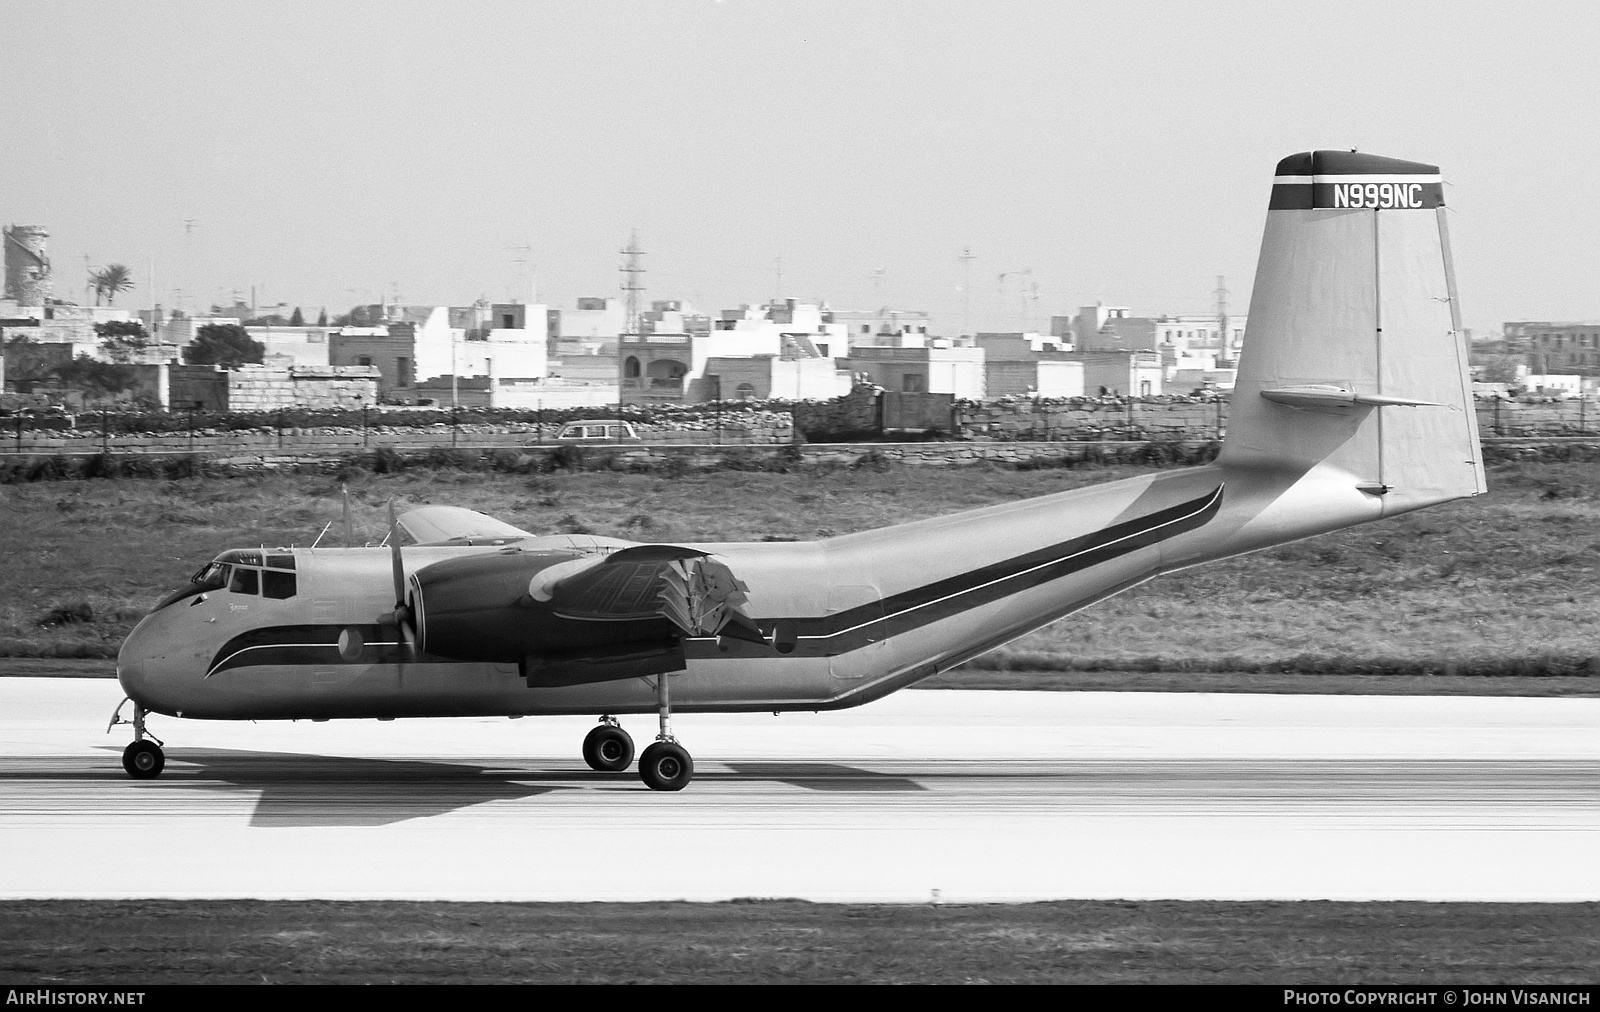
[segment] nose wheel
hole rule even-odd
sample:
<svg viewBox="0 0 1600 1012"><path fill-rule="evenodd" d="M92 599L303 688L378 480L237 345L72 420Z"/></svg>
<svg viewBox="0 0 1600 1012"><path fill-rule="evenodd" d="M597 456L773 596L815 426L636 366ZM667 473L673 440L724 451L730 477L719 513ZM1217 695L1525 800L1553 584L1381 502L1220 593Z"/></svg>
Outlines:
<svg viewBox="0 0 1600 1012"><path fill-rule="evenodd" d="M125 770L131 777L138 779L150 779L159 776L164 767L164 753L161 747L151 740L145 739L132 742L125 749L122 756L122 763Z"/></svg>
<svg viewBox="0 0 1600 1012"><path fill-rule="evenodd" d="M108 726L107 731L120 724L130 724L134 730L134 740L123 750L122 765L129 776L138 779L151 779L159 776L164 768L165 757L160 741L148 733L145 727L146 710L135 702L132 721L121 717L122 706L131 700L125 699L118 706Z"/></svg>

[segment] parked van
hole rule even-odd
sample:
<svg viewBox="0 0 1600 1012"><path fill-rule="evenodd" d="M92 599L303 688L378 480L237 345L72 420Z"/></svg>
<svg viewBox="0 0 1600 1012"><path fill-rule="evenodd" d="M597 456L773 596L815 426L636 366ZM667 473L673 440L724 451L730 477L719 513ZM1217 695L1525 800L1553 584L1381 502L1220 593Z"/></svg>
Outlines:
<svg viewBox="0 0 1600 1012"><path fill-rule="evenodd" d="M555 437L558 442L576 442L587 443L610 442L642 442L632 425L624 421L613 419L592 419L566 423Z"/></svg>

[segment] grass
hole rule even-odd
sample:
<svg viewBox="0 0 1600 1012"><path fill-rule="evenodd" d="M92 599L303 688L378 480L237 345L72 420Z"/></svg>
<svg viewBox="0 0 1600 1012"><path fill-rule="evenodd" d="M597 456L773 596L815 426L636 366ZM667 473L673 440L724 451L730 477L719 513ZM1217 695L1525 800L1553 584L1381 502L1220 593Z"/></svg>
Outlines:
<svg viewBox="0 0 1600 1012"><path fill-rule="evenodd" d="M1079 679L1091 672L1285 676L1336 672L1375 677L1463 680L1493 676L1560 679L1563 684L1600 686L1592 614L1600 583L1600 471L1590 464L1525 462L1498 464L1490 472L1490 495L1164 577L1015 642L951 675L1015 683L1023 671ZM282 474L242 478L58 481L0 486L0 552L8 574L0 586L0 653L26 657L109 657L143 609L221 548L310 542L339 511L339 482L328 477ZM883 468L805 467L786 473L723 471L677 476L590 472L526 476L446 469L356 476L350 485L360 540L382 538L386 501L469 505L534 531L585 531L646 541L804 539L845 533L1129 476L1136 467L1013 470L987 465L939 469L891 465Z"/></svg>
<svg viewBox="0 0 1600 1012"><path fill-rule="evenodd" d="M1600 904L1281 903L1074 902L938 907L816 904L781 900L720 903L564 904L113 901L0 903L0 978L13 984L76 983L124 987L180 983L1010 983L1525 984L1592 983L1600 957Z"/></svg>

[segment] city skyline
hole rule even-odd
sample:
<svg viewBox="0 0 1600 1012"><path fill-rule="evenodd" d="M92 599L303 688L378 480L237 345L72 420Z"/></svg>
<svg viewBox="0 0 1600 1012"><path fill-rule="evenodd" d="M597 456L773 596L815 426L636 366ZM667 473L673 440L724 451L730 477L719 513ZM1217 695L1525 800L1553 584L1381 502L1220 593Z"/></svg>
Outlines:
<svg viewBox="0 0 1600 1012"><path fill-rule="evenodd" d="M0 166L0 219L48 227L58 298L82 298L83 267L127 263L137 284L118 303L142 307L185 289L191 311L243 294L332 314L388 298L431 305L532 298L567 309L581 296L618 296L620 251L636 229L645 252L645 299L685 298L707 313L776 296L826 300L839 309L892 306L930 311L942 332L1015 329L1025 311L1035 329L1096 300L1146 313L1209 314L1218 275L1227 277L1230 314L1245 314L1273 164L1297 150L1345 146L1442 165L1467 325L1482 333L1509 319L1600 317L1586 284L1596 266L1588 239L1600 214L1576 187L1598 141L1583 126L1599 86L1582 69L1596 30L1579 4L1350 4L1306 18L1272 5L680 2L264 5L255 9L161 2L129 8L6 0L10 66L0 120L15 150Z"/></svg>

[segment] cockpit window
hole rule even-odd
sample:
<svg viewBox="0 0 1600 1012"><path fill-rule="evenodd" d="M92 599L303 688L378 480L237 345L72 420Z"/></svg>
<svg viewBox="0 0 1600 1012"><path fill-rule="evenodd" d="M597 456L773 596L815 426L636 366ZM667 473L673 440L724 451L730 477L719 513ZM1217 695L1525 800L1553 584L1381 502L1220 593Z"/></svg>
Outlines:
<svg viewBox="0 0 1600 1012"><path fill-rule="evenodd" d="M259 594L259 571L241 566L236 566L233 572L229 590L235 593L254 595Z"/></svg>
<svg viewBox="0 0 1600 1012"><path fill-rule="evenodd" d="M227 585L231 566L214 561L203 566L190 577L191 589L221 589Z"/></svg>
<svg viewBox="0 0 1600 1012"><path fill-rule="evenodd" d="M268 569L262 573L262 592L264 597L271 599L287 599L296 595L296 574L292 572L281 572Z"/></svg>
<svg viewBox="0 0 1600 1012"><path fill-rule="evenodd" d="M186 586L166 596L152 610L158 611L176 602L223 589L243 595L259 595L269 599L284 600L295 597L297 592L296 560L293 553L282 549L270 552L255 550L232 550L224 552L194 572Z"/></svg>
<svg viewBox="0 0 1600 1012"><path fill-rule="evenodd" d="M203 565L190 577L188 584L163 598L151 611L157 611L179 601L228 587L233 567L217 560Z"/></svg>

